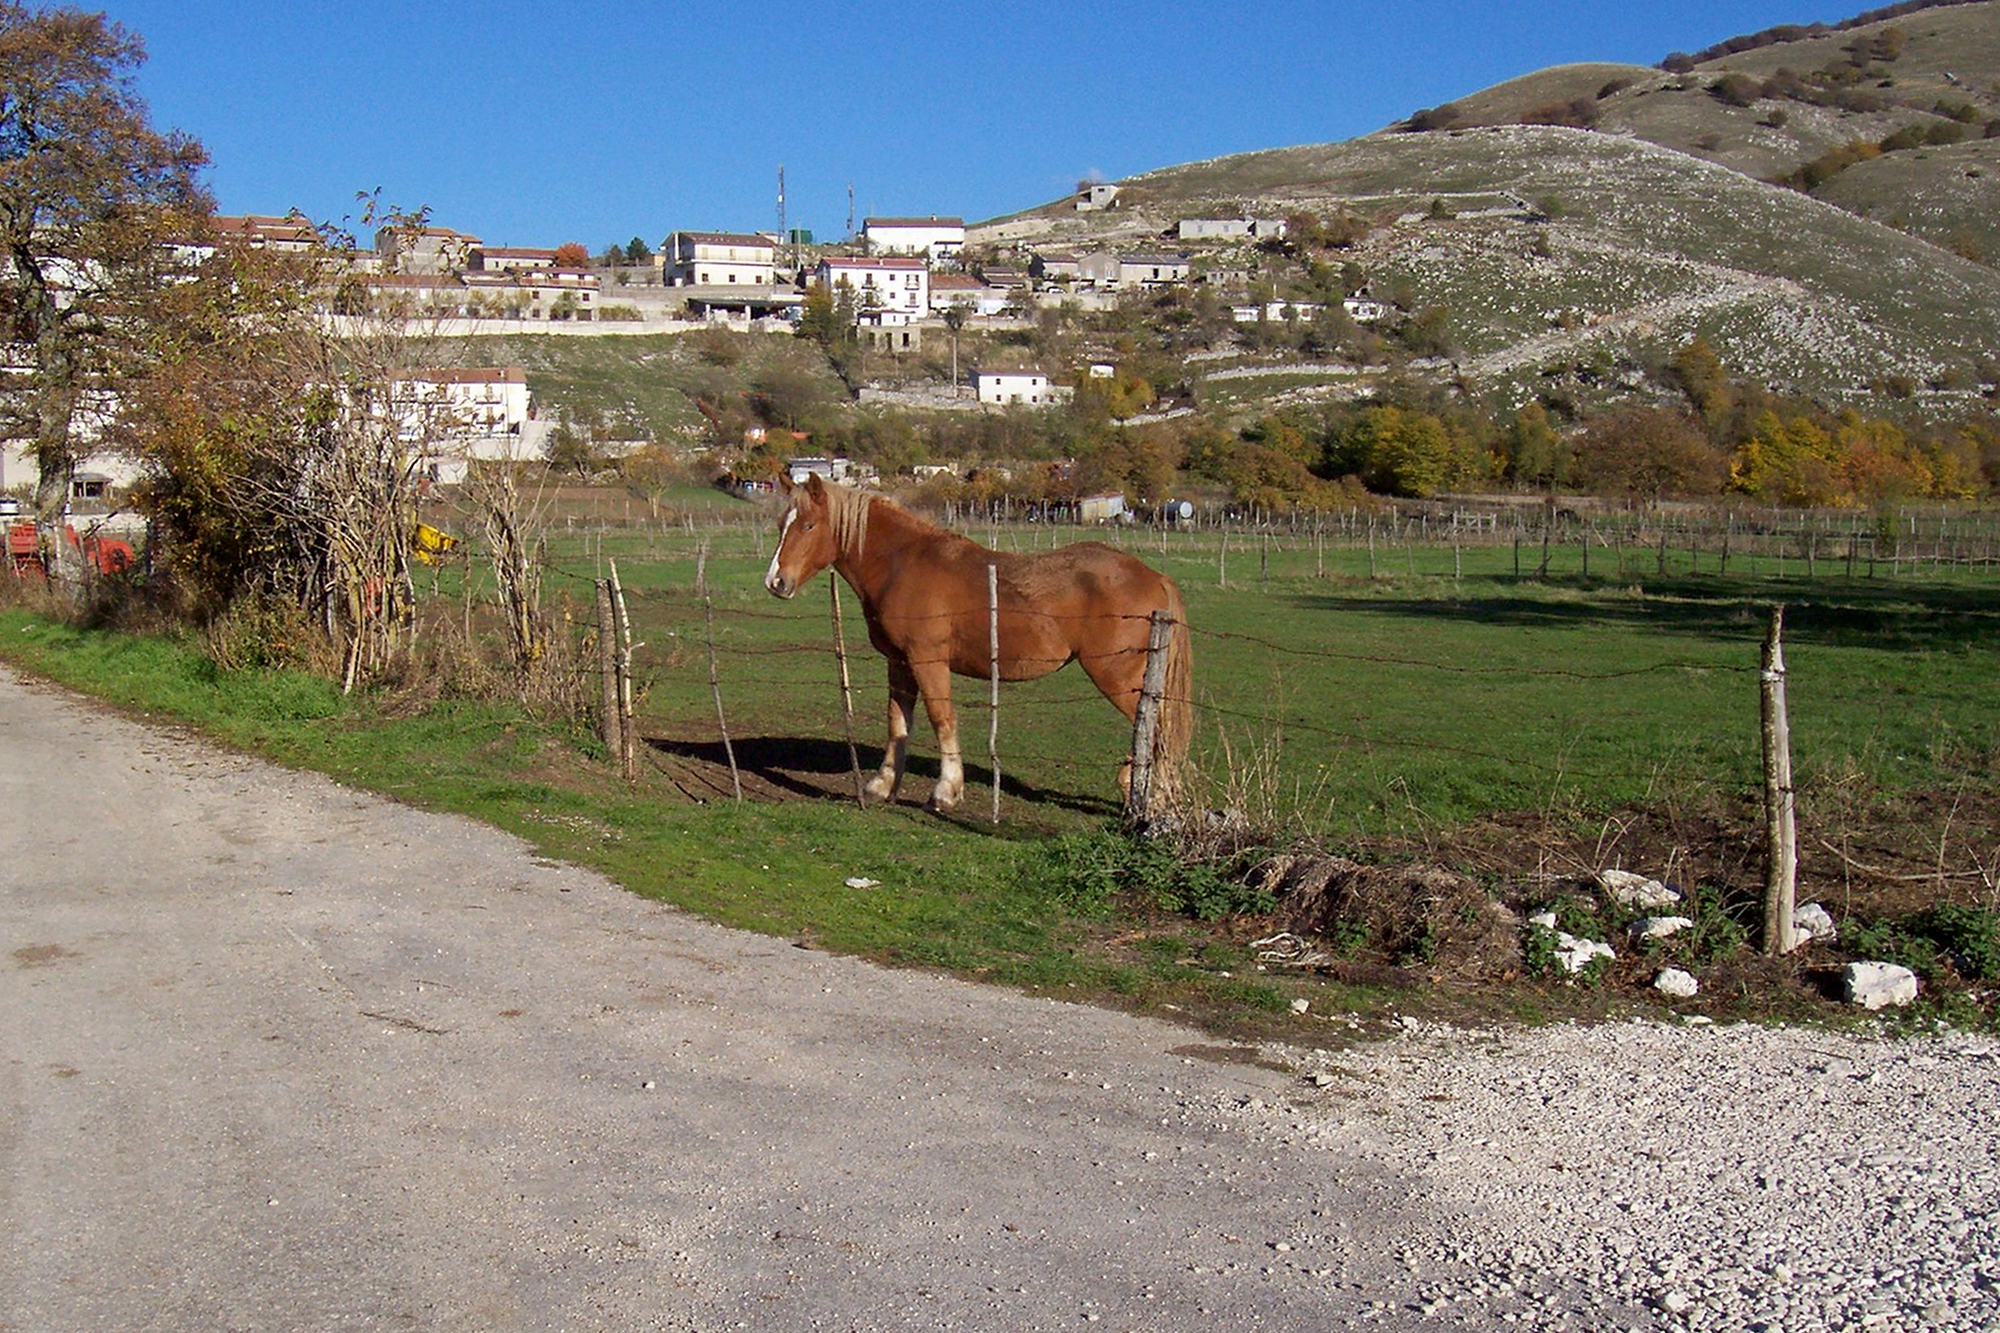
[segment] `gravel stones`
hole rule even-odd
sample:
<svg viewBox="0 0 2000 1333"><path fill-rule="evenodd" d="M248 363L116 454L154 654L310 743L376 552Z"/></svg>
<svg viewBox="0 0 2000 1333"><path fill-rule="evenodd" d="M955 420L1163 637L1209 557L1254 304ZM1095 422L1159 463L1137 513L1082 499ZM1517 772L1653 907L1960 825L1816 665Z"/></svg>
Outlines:
<svg viewBox="0 0 2000 1333"><path fill-rule="evenodd" d="M1245 1127L1319 1149L1349 1170L1353 1154L1419 1179L1422 1223L1407 1239L1419 1290L1410 1310L1448 1328L1739 1330L1933 1329L1951 1333L2000 1327L2000 1065L2000 1040L1955 1032L1898 1040L1777 1027L1633 1022L1479 1034L1423 1024L1377 1046L1338 1053L1339 1085L1321 1090L1302 1078L1294 1106L1277 1106ZM1309 1069L1333 1066L1334 1055L1293 1053Z"/></svg>

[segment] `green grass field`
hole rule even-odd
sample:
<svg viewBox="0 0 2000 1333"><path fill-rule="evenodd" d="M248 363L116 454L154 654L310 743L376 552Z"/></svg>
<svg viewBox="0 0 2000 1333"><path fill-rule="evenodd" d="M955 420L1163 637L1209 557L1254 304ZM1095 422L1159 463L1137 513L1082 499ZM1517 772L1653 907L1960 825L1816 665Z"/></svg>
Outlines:
<svg viewBox="0 0 2000 1333"><path fill-rule="evenodd" d="M1552 552L1547 579L1515 575L1511 544L1461 548L1285 538L1127 532L1113 535L1178 579L1195 629L1199 761L1208 807L1241 809L1266 830L1370 858L1421 854L1475 872L1500 895L1521 900L1550 830L1609 863L1648 851L1607 834L1663 810L1679 839L1699 812L1730 851L1717 893L1754 891L1758 661L1768 604L1783 601L1802 829L1896 872L1993 853L1989 814L2000 796L2000 577L1980 567L1847 576L1841 563L1736 559L1729 578L1630 556L1623 579L1600 551L1585 581L1576 550ZM1437 1003L1360 977L1282 978L1246 966L1244 943L1263 921L1201 923L1139 892L1109 898L1076 885L1117 813L1116 767L1129 741L1122 720L1074 669L1002 691L998 747L1004 799L991 822L985 683L959 682L970 785L965 806L947 818L917 808L936 770L933 740L920 724L901 804L861 811L855 805L824 579L787 604L762 591L771 533L731 505L625 527L622 507L599 502L556 529L550 594L578 621L590 617L591 580L616 560L634 618L645 752L639 783L627 788L593 736L504 704L383 694L348 699L302 674L217 671L194 643L85 631L0 611L0 655L148 716L187 721L230 744L424 806L464 812L519 833L545 853L598 867L635 890L721 921L855 954L1204 1019L1238 1031L1282 1031L1292 996L1360 1010ZM884 676L845 598L861 765L879 759ZM1471 1003L1489 1012L1594 1013L1615 1001L1605 994L1545 989ZM717 685L751 799L731 800L710 677L711 641ZM1022 550L1086 534L1026 525L977 535ZM436 619L453 622L464 604L457 571L435 576ZM1836 890L1821 856L1801 895ZM706 543L707 606L696 590L697 552ZM1955 869L1956 896L1980 889Z"/></svg>
<svg viewBox="0 0 2000 1333"><path fill-rule="evenodd" d="M1989 781L2000 728L1991 692L2000 681L2000 576L1845 578L1840 562L1766 561L1756 574L1739 554L1728 578L1676 569L1659 578L1653 551L1630 557L1622 580L1603 551L1586 582L1575 549L1557 553L1546 579L1514 575L1511 547L1377 549L1363 549L1231 537L1127 533L1126 542L1181 583L1195 631L1201 767L1222 789L1235 779L1315 833L1337 840L1458 823L1498 811L1607 810L1695 790L1752 791L1759 776L1757 667L1770 604L1784 602L1794 742L1802 782L1860 776L1883 791ZM694 542L707 540L717 678L733 733L764 743L795 742L843 771L848 768L825 582L782 604L762 592L763 535L732 524L649 543L616 533L569 562L584 580L616 558L642 641L646 728L685 742L718 732L708 676L708 622L694 590ZM1010 819L1059 828L1106 812L1126 740L1124 723L1074 670L1002 691L998 748ZM848 597L846 633L865 766L878 754L884 678ZM983 774L988 726L985 682L966 680L958 688L969 762ZM1000 534L1001 545L1026 548L1080 535L1025 526ZM913 752L930 761L929 732L921 728Z"/></svg>

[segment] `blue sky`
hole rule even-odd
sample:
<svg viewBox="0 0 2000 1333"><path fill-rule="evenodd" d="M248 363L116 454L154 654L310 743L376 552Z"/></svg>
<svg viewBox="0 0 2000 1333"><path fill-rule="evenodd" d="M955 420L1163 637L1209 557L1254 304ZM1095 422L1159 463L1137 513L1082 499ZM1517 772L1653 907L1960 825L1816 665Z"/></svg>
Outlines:
<svg viewBox="0 0 2000 1333"><path fill-rule="evenodd" d="M1109 179L1216 155L1355 137L1426 107L1550 64L1600 60L1645 63L1771 25L1848 16L1784 3L1556 2L1130 3L1125 0L837 3L554 3L343 0L108 0L107 13L145 39L151 57L137 81L158 125L192 133L215 159L209 180L224 212L281 213L295 206L320 221L351 219L361 190L502 246L582 242L593 252L638 235L654 246L671 229L764 229L777 225L776 172L786 167L789 223L830 239L846 234L850 183L857 217L938 213L979 220L1053 200L1087 175Z"/></svg>

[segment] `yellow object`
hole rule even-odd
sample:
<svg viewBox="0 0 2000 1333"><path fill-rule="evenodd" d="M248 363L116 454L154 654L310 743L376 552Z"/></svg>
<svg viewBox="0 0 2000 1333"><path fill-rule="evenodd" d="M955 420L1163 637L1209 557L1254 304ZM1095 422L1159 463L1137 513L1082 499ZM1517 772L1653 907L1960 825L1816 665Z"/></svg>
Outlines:
<svg viewBox="0 0 2000 1333"><path fill-rule="evenodd" d="M420 521L415 527L412 545L415 558L425 564L435 566L441 564L444 556L458 544L458 539Z"/></svg>

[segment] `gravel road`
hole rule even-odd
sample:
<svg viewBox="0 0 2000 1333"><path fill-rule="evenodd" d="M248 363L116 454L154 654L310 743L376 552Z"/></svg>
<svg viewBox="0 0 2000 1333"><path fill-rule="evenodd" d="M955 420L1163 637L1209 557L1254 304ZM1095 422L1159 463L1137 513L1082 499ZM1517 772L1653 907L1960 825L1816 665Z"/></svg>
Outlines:
<svg viewBox="0 0 2000 1333"><path fill-rule="evenodd" d="M1297 1048L1244 1052L1166 1024L867 965L712 926L630 895L472 822L412 810L105 713L0 670L0 1269L0 1330L640 1329L1265 1329L1990 1327L2000 1320L1996 1140L2000 1047L1980 1037L1875 1042L1800 1030L1632 1025L1476 1035L1422 1027L1356 1050L1315 1050L1308 1016Z"/></svg>

